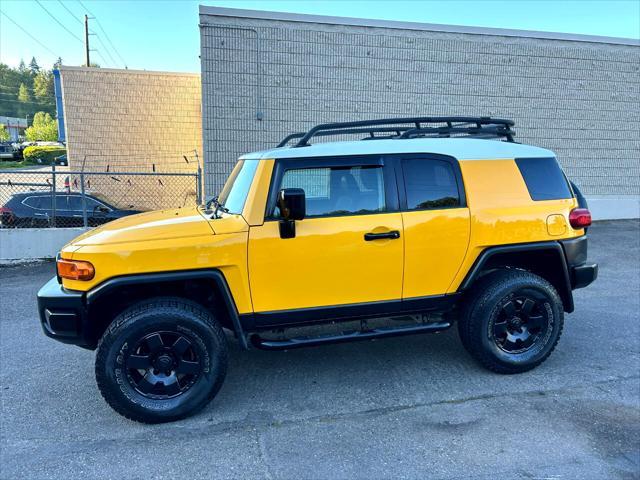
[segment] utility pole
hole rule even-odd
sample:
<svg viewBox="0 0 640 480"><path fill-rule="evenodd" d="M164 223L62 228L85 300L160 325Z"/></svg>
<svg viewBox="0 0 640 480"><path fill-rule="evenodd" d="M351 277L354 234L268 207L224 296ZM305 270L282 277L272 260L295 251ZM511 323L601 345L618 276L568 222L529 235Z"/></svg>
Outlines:
<svg viewBox="0 0 640 480"><path fill-rule="evenodd" d="M90 56L89 39L88 18L89 17L85 14L85 40L86 62L86 67L90 67Z"/></svg>

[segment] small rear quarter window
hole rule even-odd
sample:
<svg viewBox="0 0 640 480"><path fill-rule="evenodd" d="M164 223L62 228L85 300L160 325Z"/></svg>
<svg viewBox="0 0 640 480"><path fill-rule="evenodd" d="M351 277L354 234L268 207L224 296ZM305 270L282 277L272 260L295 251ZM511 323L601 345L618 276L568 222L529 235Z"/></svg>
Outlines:
<svg viewBox="0 0 640 480"><path fill-rule="evenodd" d="M525 182L531 197L534 201L566 199L572 198L572 194L566 179L556 159L552 157L548 158L523 158L515 160Z"/></svg>

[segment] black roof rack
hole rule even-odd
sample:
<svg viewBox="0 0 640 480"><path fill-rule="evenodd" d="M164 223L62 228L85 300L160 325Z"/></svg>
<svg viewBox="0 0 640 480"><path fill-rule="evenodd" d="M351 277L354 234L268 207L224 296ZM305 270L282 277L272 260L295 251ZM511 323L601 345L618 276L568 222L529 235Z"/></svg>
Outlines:
<svg viewBox="0 0 640 480"><path fill-rule="evenodd" d="M512 129L515 123L511 120L486 117L474 117L452 116L450 117L416 117L368 120L362 121L330 123L317 125L306 132L299 132L290 134L279 143L278 147L286 146L291 140L299 139L294 147L308 146L310 138L323 136L357 134L370 134L364 140L368 140L396 138L401 139L430 137L434 136L445 137L464 135L480 138L503 138L512 143L515 133ZM383 133L388 135L376 135L376 133Z"/></svg>

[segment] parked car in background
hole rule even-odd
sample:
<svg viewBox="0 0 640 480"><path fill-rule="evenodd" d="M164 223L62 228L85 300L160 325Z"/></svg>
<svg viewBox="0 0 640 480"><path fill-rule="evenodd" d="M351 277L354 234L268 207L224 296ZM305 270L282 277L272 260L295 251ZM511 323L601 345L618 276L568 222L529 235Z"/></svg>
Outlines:
<svg viewBox="0 0 640 480"><path fill-rule="evenodd" d="M14 150L13 146L9 143L0 143L0 160L13 160L14 158Z"/></svg>
<svg viewBox="0 0 640 480"><path fill-rule="evenodd" d="M4 228L46 227L51 226L53 215L52 193L44 191L24 192L13 195L7 203L0 208L0 225ZM55 225L59 227L73 227L84 226L82 194L73 192L55 192ZM87 222L88 226L97 226L119 218L139 213L139 211L119 209L112 205L92 195L85 195Z"/></svg>

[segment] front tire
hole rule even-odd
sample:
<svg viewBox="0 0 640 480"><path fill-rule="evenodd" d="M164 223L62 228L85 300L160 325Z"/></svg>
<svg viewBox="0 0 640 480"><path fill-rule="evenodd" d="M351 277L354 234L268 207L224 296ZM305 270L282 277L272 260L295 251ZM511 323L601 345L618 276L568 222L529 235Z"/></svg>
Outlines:
<svg viewBox="0 0 640 480"><path fill-rule="evenodd" d="M506 269L491 273L482 278L469 294L458 323L458 330L464 347L476 360L489 370L503 374L511 374L524 372L534 368L546 360L557 344L562 332L564 321L563 304L555 288L546 280L530 272L513 269Z"/></svg>
<svg viewBox="0 0 640 480"><path fill-rule="evenodd" d="M102 337L98 345L95 366L96 381L101 394L111 407L126 418L145 423L157 423L173 421L192 415L211 401L220 389L226 374L228 358L226 339L220 325L208 310L193 302L179 298L156 298L138 303L117 316Z"/></svg>

